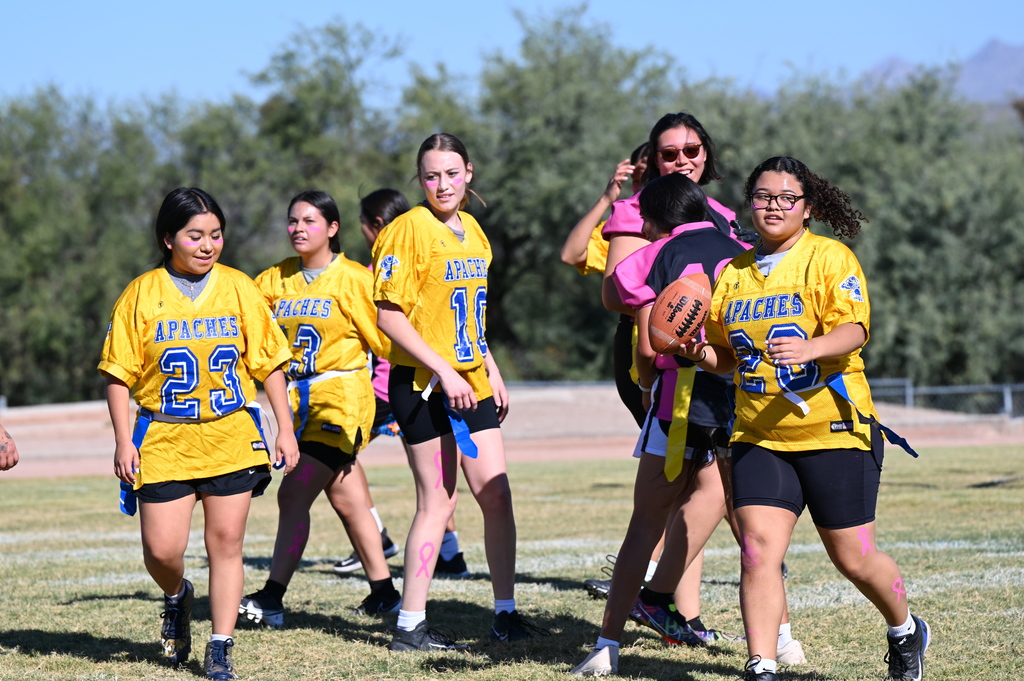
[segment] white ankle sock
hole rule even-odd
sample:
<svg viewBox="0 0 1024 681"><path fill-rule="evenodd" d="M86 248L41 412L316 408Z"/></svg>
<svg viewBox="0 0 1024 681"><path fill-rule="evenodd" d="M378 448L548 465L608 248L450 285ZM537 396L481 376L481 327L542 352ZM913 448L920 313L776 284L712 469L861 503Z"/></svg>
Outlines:
<svg viewBox="0 0 1024 681"><path fill-rule="evenodd" d="M890 637L897 638L914 634L916 630L916 624L912 616L908 612L908 619L904 624L896 627L890 626L888 628L888 634Z"/></svg>
<svg viewBox="0 0 1024 681"><path fill-rule="evenodd" d="M426 617L426 611L412 611L400 610L398 616L397 627L405 631L412 631L421 622L425 621Z"/></svg>
<svg viewBox="0 0 1024 681"><path fill-rule="evenodd" d="M458 534L456 530L455 532L445 532L440 549L440 557L447 561L452 560L459 552Z"/></svg>
<svg viewBox="0 0 1024 681"><path fill-rule="evenodd" d="M791 633L791 623L783 623L780 627L777 647L780 649L793 640Z"/></svg>
<svg viewBox="0 0 1024 681"><path fill-rule="evenodd" d="M510 613L516 610L516 601L513 597L512 599L495 599L494 604L495 614L505 611Z"/></svg>
<svg viewBox="0 0 1024 681"><path fill-rule="evenodd" d="M603 637L599 637L595 646L595 650L600 650L604 648L609 646L620 647L620 642L609 639Z"/></svg>
<svg viewBox="0 0 1024 681"><path fill-rule="evenodd" d="M165 597L169 600L175 602L184 596L187 589L185 585L185 581L182 579L182 585L181 592L176 595L171 595L165 594Z"/></svg>
<svg viewBox="0 0 1024 681"><path fill-rule="evenodd" d="M373 517L374 518L379 532L383 532L384 528L381 520L377 510L375 507L370 508L370 512Z"/></svg>
<svg viewBox="0 0 1024 681"><path fill-rule="evenodd" d="M777 671L777 662L774 660L768 660L762 659L752 666L752 670L756 673L769 672L773 673Z"/></svg>
<svg viewBox="0 0 1024 681"><path fill-rule="evenodd" d="M218 641L231 641L233 636L227 635L223 635L211 634L211 639L210 637L211 642Z"/></svg>

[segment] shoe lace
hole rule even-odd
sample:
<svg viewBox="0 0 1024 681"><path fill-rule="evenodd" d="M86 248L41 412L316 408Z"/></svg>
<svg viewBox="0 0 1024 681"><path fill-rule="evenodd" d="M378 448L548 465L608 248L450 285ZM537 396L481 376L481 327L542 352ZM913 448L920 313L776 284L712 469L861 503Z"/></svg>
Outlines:
<svg viewBox="0 0 1024 681"><path fill-rule="evenodd" d="M614 566L616 562L617 556L614 554L607 554L605 558L610 564L610 566L604 566L600 569L606 576L610 578L613 576Z"/></svg>
<svg viewBox="0 0 1024 681"><path fill-rule="evenodd" d="M161 617L164 621L162 627L162 636L166 639L175 639L179 638L181 634L183 614L183 609L176 605L167 604L165 611L161 612Z"/></svg>
<svg viewBox="0 0 1024 681"><path fill-rule="evenodd" d="M510 614L510 624L509 629L518 629L525 632L530 635L550 636L551 632L547 629L531 622L522 616L517 610Z"/></svg>
<svg viewBox="0 0 1024 681"><path fill-rule="evenodd" d="M889 669L889 673L886 678L886 681L891 681L903 679L908 669L907 662L894 643L890 643L890 649L884 656L883 660L888 664Z"/></svg>
<svg viewBox="0 0 1024 681"><path fill-rule="evenodd" d="M213 641L211 647L211 666L227 669L231 666L227 658L228 649L234 644L229 641Z"/></svg>

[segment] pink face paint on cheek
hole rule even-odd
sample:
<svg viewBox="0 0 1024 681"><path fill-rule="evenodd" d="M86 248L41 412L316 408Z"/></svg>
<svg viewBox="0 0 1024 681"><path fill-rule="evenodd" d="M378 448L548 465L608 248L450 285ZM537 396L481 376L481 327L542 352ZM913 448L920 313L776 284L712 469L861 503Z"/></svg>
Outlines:
<svg viewBox="0 0 1024 681"><path fill-rule="evenodd" d="M456 177L451 179L451 183L454 185L460 184L464 182L464 179L460 177Z"/></svg>
<svg viewBox="0 0 1024 681"><path fill-rule="evenodd" d="M424 181L424 186L428 187L429 188L435 188L439 185L438 181L434 180L427 180L429 181Z"/></svg>

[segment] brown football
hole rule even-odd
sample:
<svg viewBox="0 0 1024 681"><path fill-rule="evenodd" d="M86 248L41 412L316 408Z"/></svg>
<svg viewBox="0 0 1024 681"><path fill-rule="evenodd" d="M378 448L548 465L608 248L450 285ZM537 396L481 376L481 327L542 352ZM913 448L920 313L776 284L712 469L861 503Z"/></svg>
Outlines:
<svg viewBox="0 0 1024 681"><path fill-rule="evenodd" d="M706 319L710 308L712 285L707 275L701 272L684 276L672 282L661 291L652 308L649 319L649 335L652 348L659 354L673 354L677 347L693 338L698 334Z"/></svg>

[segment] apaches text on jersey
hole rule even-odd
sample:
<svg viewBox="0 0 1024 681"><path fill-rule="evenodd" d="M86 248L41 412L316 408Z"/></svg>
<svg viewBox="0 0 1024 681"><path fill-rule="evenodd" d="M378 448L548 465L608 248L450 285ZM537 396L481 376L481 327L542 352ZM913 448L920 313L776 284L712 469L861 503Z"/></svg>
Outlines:
<svg viewBox="0 0 1024 681"><path fill-rule="evenodd" d="M487 279L487 264L485 259L481 258L466 258L464 259L450 259L446 261L446 267L444 281L448 282L465 280L470 279Z"/></svg>
<svg viewBox="0 0 1024 681"><path fill-rule="evenodd" d="M799 316L803 314L803 305L800 294L796 292L791 294L778 294L761 297L735 300L728 303L724 316L723 324L727 326L732 324L771 319Z"/></svg>
<svg viewBox="0 0 1024 681"><path fill-rule="evenodd" d="M178 319L163 320L157 321L154 343L195 340L201 340L205 338L236 338L240 336L237 316L204 317L193 319Z"/></svg>
<svg viewBox="0 0 1024 681"><path fill-rule="evenodd" d="M326 319L330 317L333 300L318 298L304 298L291 300L285 299L279 300L275 312L275 318L280 319L295 317L309 317Z"/></svg>

